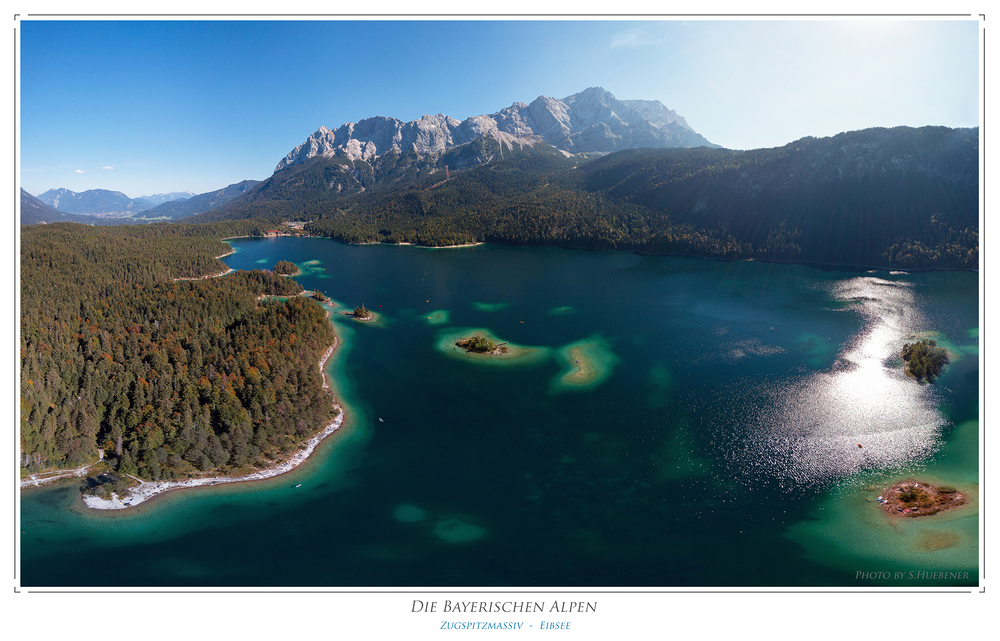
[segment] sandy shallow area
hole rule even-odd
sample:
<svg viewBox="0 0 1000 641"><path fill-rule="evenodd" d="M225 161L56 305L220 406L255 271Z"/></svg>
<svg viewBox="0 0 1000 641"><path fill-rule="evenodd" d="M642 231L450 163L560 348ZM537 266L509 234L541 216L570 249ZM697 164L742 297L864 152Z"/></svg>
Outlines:
<svg viewBox="0 0 1000 641"><path fill-rule="evenodd" d="M612 372L619 359L612 351L608 342L597 333L585 339L556 349L556 356L563 366L563 370L552 381L551 388L553 392L557 392L574 390L579 391L589 390L601 384Z"/></svg>
<svg viewBox="0 0 1000 641"><path fill-rule="evenodd" d="M94 509L109 510L123 509L136 506L160 494L179 489L243 482L265 480L287 473L302 464L322 441L340 427L343 421L343 413L338 403L333 403L338 413L335 419L322 430L307 441L305 445L291 457L279 465L239 477L211 477L173 481L158 481L148 482L140 480L140 484L131 488L126 496L119 497L113 492L110 500L92 496L84 496L83 500L87 507ZM335 350L338 342L335 338L334 344L326 351L319 364L322 373L326 363ZM329 383L324 373L323 389L329 389Z"/></svg>
<svg viewBox="0 0 1000 641"><path fill-rule="evenodd" d="M570 370L564 374L562 378L563 382L570 384L585 385L593 382L601 373L589 356L584 350L583 346L574 346L567 349Z"/></svg>

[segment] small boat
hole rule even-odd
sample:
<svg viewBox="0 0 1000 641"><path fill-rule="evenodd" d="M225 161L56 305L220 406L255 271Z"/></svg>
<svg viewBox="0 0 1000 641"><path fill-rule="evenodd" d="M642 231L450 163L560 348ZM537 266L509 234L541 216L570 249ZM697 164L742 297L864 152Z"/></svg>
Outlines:
<svg viewBox="0 0 1000 641"><path fill-rule="evenodd" d="M300 483L294 486L297 487L295 488L301 487L302 484Z"/></svg>
<svg viewBox="0 0 1000 641"><path fill-rule="evenodd" d="M379 420L380 422L384 422L382 418L380 416Z"/></svg>

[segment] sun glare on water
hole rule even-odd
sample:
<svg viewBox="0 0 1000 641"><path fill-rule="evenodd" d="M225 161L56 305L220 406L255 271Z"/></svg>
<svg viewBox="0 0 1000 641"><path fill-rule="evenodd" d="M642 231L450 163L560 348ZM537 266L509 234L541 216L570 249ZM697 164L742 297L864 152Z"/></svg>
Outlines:
<svg viewBox="0 0 1000 641"><path fill-rule="evenodd" d="M865 469L887 469L931 455L939 445L940 433L946 421L933 402L933 389L904 376L897 354L909 334L925 329L910 284L869 277L861 277L835 283L832 292L834 299L850 303L847 313L859 313L864 325L829 369L774 386L766 392L773 397L773 410L761 413L756 437L748 446L749 461L772 475L789 478L798 483L822 482L837 479Z"/></svg>

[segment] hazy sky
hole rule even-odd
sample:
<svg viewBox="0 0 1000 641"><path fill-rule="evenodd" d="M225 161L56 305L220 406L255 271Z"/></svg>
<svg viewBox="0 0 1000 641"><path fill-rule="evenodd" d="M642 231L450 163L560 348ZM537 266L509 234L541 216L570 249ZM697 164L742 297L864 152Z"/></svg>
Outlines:
<svg viewBox="0 0 1000 641"><path fill-rule="evenodd" d="M186 189L200 194L245 179L266 179L283 156L321 126L331 127L377 115L409 120L440 112L459 119L497 111L517 101L530 102L541 94L559 98L599 85L621 99L658 99L712 142L733 149L780 146L804 136L825 136L873 126L977 126L979 117L978 26L977 20L875 19L846 20L438 21L56 21L29 18L20 21L21 186L35 196L51 188L119 190L133 197Z"/></svg>

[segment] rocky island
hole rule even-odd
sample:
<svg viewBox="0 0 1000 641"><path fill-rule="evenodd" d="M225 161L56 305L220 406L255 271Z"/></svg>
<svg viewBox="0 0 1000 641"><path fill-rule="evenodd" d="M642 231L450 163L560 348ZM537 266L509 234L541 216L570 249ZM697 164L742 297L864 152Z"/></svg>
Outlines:
<svg viewBox="0 0 1000 641"><path fill-rule="evenodd" d="M955 508L967 503L967 496L953 487L943 486L936 487L913 479L908 479L894 484L882 493L877 499L884 511L890 515L911 517L924 516Z"/></svg>

